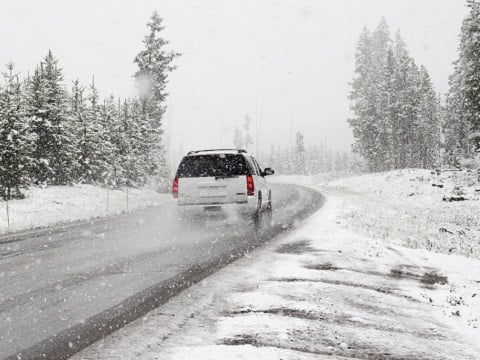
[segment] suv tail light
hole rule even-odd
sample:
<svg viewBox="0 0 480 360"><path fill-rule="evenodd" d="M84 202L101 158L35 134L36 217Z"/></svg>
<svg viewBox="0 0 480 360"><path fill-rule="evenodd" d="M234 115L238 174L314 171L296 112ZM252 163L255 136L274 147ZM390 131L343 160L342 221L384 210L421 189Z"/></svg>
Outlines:
<svg viewBox="0 0 480 360"><path fill-rule="evenodd" d="M254 183L253 176L251 175L247 175L246 179L247 183L247 195L252 196L254 195Z"/></svg>
<svg viewBox="0 0 480 360"><path fill-rule="evenodd" d="M172 189L172 193L174 198L178 198L178 183L179 185L178 179L176 176L175 179L173 181Z"/></svg>

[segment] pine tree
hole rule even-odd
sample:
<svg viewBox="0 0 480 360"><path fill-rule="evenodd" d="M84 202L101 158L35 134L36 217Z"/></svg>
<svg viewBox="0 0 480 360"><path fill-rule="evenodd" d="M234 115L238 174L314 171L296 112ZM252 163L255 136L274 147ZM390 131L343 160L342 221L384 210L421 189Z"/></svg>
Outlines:
<svg viewBox="0 0 480 360"><path fill-rule="evenodd" d="M83 127L86 108L84 93L85 89L80 84L78 79L73 82L73 84L69 100L68 121L72 123L73 132L74 136L72 140L72 144L74 148L74 152L71 154L73 159L73 167L72 176L75 181L82 182L84 175L83 160L84 156L82 153L84 137L83 136Z"/></svg>
<svg viewBox="0 0 480 360"><path fill-rule="evenodd" d="M144 49L139 52L133 61L138 67L138 71L134 75L140 95L141 108L145 126L149 125L144 129L145 143L148 147L146 156L148 160L148 175L162 178L166 178L168 174L165 152L162 141L163 132L162 125L163 116L165 111L165 103L167 95L166 88L168 80L168 73L176 68L171 62L181 54L175 52L165 50L168 42L159 35L163 31L162 20L155 10L147 25L149 31L144 40Z"/></svg>
<svg viewBox="0 0 480 360"><path fill-rule="evenodd" d="M450 88L447 100L447 106L448 116L445 124L446 150L451 164L459 162L458 158L463 156L472 157L474 153L480 153L480 64L479 60L480 48L480 2L477 0L467 0L467 5L471 11L464 20L461 29L459 52L459 58L454 64L454 72L450 79Z"/></svg>
<svg viewBox="0 0 480 360"><path fill-rule="evenodd" d="M306 167L305 150L304 137L303 135L299 130L296 134L295 158L296 169L295 169L297 174L301 174L305 175L306 173Z"/></svg>
<svg viewBox="0 0 480 360"><path fill-rule="evenodd" d="M32 169L32 177L36 183L62 185L71 182L74 166L74 160L72 156L74 149L72 142L73 136L73 124L68 122L67 109L67 94L63 86L63 76L57 64L58 62L49 50L47 55L37 68L28 86L27 104L27 112L33 123L33 131L37 136L34 154L35 163Z"/></svg>
<svg viewBox="0 0 480 360"><path fill-rule="evenodd" d="M375 84L371 75L373 71L373 54L372 35L368 29L364 27L357 45L355 67L355 75L352 84L352 91L349 97L351 101L351 109L353 110L355 117L348 120L353 131L353 135L356 141L354 145L354 150L367 159L370 165L370 169L374 172L376 165L374 161L375 153L374 145L377 138L377 128L375 123L375 119L373 99L375 99L374 90Z"/></svg>
<svg viewBox="0 0 480 360"><path fill-rule="evenodd" d="M26 101L27 99L27 114L32 124L32 131L36 136L35 146L33 154L33 159L34 163L32 164L30 176L33 182L37 184L46 184L53 176L54 172L51 166L50 159L50 145L53 141L52 126L46 115L46 98L45 81L43 73L43 64L41 64L36 68L32 77L28 79Z"/></svg>
<svg viewBox="0 0 480 360"><path fill-rule="evenodd" d="M389 47L391 43L388 26L383 18L373 33L364 27L357 46L355 70L355 74L352 84L352 90L350 97L355 118L349 120L356 142L353 149L367 159L371 171L383 170L386 165L386 154L382 144L388 139L388 130L383 118L388 110L387 102L380 100L386 98L382 81L387 64Z"/></svg>
<svg viewBox="0 0 480 360"><path fill-rule="evenodd" d="M389 108L388 93L389 89L385 89L385 69L389 70L388 65L389 52L391 44L389 27L383 17L372 35L372 71L370 74L372 85L370 89L370 98L372 109L373 124L375 136L373 144L371 144L371 151L373 156L374 166L377 171L387 170L389 166L388 152L389 134L390 131L388 119L386 118Z"/></svg>
<svg viewBox="0 0 480 360"><path fill-rule="evenodd" d="M83 102L83 90L80 94L80 101L76 101L77 114L76 123L76 127L78 154L78 160L79 168L77 180L84 183L95 183L104 184L103 178L109 173L110 165L110 159L108 155L110 151L111 143L106 125L102 120L101 106L99 104L99 95L93 80L89 88L89 92L86 98L86 103Z"/></svg>
<svg viewBox="0 0 480 360"><path fill-rule="evenodd" d="M395 155L397 146L395 137L397 130L397 115L396 108L397 102L395 88L395 78L394 78L396 66L393 51L390 47L387 51L387 58L379 80L378 109L377 132L379 136L377 141L378 143L378 153L379 165L378 170L389 170L395 167Z"/></svg>
<svg viewBox="0 0 480 360"><path fill-rule="evenodd" d="M464 97L466 114L465 112L466 119L470 124L470 139L472 142L473 150L477 152L480 151L480 63L479 59L480 49L480 2L477 0L468 0L467 3L470 9L470 13L464 21L462 27L462 32L460 46L460 57L464 65L463 80L463 86L462 90Z"/></svg>
<svg viewBox="0 0 480 360"><path fill-rule="evenodd" d="M419 149L421 139L419 130L419 119L418 114L420 99L420 77L418 67L412 58L406 74L406 83L405 98L403 101L403 108L402 113L406 120L404 130L406 135L402 149L406 156L406 161L405 166L412 168L418 167L420 162L419 159L420 154Z"/></svg>
<svg viewBox="0 0 480 360"><path fill-rule="evenodd" d="M21 188L27 187L29 180L28 171L32 163L31 155L34 137L30 132L28 120L24 112L23 96L20 82L17 74L14 73L14 65L10 62L7 66L7 70L3 75L5 84L4 89L0 89L0 196L5 200L22 197Z"/></svg>
<svg viewBox="0 0 480 360"><path fill-rule="evenodd" d="M439 108L437 98L432 85L431 80L426 68L423 65L420 69L419 99L418 112L418 139L417 137L420 162L417 167L426 168L432 168L437 165L438 157L438 151L440 144L439 128L440 124L440 119Z"/></svg>
<svg viewBox="0 0 480 360"><path fill-rule="evenodd" d="M102 179L104 184L108 187L115 188L122 186L122 179L124 179L124 169L122 159L123 154L122 151L126 148L124 145L124 131L120 117L120 110L115 103L114 97L110 96L109 98L105 99L101 108L101 121L108 134L108 143L109 145L105 150L106 161L109 165Z"/></svg>
<svg viewBox="0 0 480 360"><path fill-rule="evenodd" d="M121 167L118 168L117 179L117 186L137 187L145 184L145 179L147 175L146 168L145 154L142 150L141 144L143 140L141 130L138 119L141 113L141 106L138 101L132 100L124 100L119 107L119 118L118 127L115 131L118 136L115 140L120 160Z"/></svg>
<svg viewBox="0 0 480 360"><path fill-rule="evenodd" d="M140 102L135 99L128 102L129 112L128 119L129 117L128 134L131 154L135 160L130 165L130 181L136 186L140 186L145 184L150 173L151 157L150 159L149 144L144 139L148 139L149 133L148 121L144 116Z"/></svg>
<svg viewBox="0 0 480 360"><path fill-rule="evenodd" d="M463 65L458 59L455 63L455 68L454 72L449 79L449 91L446 100L446 115L443 124L445 140L444 148L446 155L446 161L450 166L459 167L461 158L469 156L470 150L469 138L470 132L470 125L465 115L466 114L465 103L462 92L463 84Z"/></svg>
<svg viewBox="0 0 480 360"><path fill-rule="evenodd" d="M60 68L58 68L58 60L54 58L50 50L44 60L44 68L46 99L46 115L48 120L52 125L52 142L50 145L50 161L54 174L54 178L52 182L56 185L65 185L71 181L71 172L73 168L73 160L71 156L73 148L72 143L73 136L72 131L72 125L67 120L67 93L63 86L63 76Z"/></svg>
<svg viewBox="0 0 480 360"><path fill-rule="evenodd" d="M391 95L394 100L392 102L392 119L392 143L391 149L393 153L393 169L404 168L408 166L408 159L412 158L410 154L411 138L411 123L414 116L415 99L412 90L413 83L412 80L413 60L408 53L406 46L399 32L396 35L393 48L393 54L395 59L394 78L394 83Z"/></svg>

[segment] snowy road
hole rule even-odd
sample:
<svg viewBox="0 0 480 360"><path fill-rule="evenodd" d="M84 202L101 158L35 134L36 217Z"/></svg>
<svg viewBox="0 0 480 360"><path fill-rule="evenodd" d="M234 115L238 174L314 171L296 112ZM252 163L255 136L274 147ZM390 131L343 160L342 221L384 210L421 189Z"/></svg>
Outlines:
<svg viewBox="0 0 480 360"><path fill-rule="evenodd" d="M187 226L178 224L174 218L174 203L93 223L74 226L50 233L36 234L20 239L0 239L0 359L21 352L22 358L37 357L43 353L48 358L64 356L75 352L99 338L152 309L194 282L199 280L280 232L321 205L322 197L312 190L292 185L274 185L273 189L274 197L274 221L276 225L268 234L261 238L256 237L251 228L215 221Z"/></svg>
<svg viewBox="0 0 480 360"><path fill-rule="evenodd" d="M74 360L116 360L143 359L182 360L186 359L205 360L244 359L273 360L354 359L425 360L480 359L478 316L480 312L479 287L480 261L474 259L397 246L380 240L359 235L343 227L341 214L351 203L351 193L344 197L330 193L326 188L326 200L320 211L274 241L215 273L146 315L74 356Z"/></svg>

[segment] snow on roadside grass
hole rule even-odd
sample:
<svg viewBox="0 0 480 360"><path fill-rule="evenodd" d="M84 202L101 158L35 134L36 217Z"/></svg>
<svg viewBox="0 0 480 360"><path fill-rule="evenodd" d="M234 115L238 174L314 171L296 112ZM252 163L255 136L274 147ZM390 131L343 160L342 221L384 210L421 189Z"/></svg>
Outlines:
<svg viewBox="0 0 480 360"><path fill-rule="evenodd" d="M400 245L450 254L454 253L476 258L480 258L480 186L473 173L445 171L438 175L431 171L410 169L377 174L371 174L333 181L318 188L327 194L338 196L344 200L344 210L338 219L348 228L358 231L367 236ZM448 201L461 199L466 201Z"/></svg>
<svg viewBox="0 0 480 360"><path fill-rule="evenodd" d="M480 261L454 255L436 254L428 251L388 245L377 239L358 235L337 223L346 199L332 195L328 198L325 206L295 230L282 236L274 242L235 262L190 288L149 314L77 355L74 359L128 359L132 358L153 359L247 359L400 358L475 359L480 351L478 344L480 304Z"/></svg>
<svg viewBox="0 0 480 360"><path fill-rule="evenodd" d="M7 222L6 203L0 201L0 234L16 231L48 226L80 220L86 220L94 218L112 215L135 210L148 206L161 204L169 200L170 196L145 189L129 189L128 198L128 210L126 192L121 190L111 190L91 185L76 185L72 186L54 186L45 188L33 187L26 192L26 198L21 200L13 200L8 203L10 218L10 227Z"/></svg>

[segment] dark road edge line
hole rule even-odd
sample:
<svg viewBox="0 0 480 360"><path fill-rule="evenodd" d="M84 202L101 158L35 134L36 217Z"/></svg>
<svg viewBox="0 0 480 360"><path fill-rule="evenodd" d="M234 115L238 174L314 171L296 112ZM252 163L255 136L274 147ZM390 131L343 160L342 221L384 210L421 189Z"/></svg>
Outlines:
<svg viewBox="0 0 480 360"><path fill-rule="evenodd" d="M185 271L146 289L128 298L121 303L102 312L90 318L85 321L41 341L28 348L8 356L4 360L51 359L66 359L125 326L165 303L179 293L209 276L225 266L242 257L248 252L265 244L281 233L285 233L293 227L295 220L303 220L321 208L325 200L324 196L312 188L302 186L310 191L312 196L310 205L298 210L293 215L287 227L280 224L275 225L267 232L257 237L254 243L245 246L229 256L216 258L198 265L192 266Z"/></svg>

